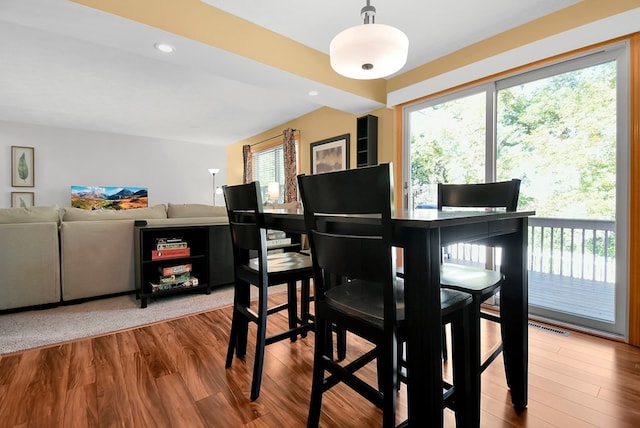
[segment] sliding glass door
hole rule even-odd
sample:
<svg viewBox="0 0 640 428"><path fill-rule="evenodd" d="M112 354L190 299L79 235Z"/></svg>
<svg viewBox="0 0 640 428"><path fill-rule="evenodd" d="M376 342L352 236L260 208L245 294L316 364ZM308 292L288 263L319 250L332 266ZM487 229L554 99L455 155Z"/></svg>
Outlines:
<svg viewBox="0 0 640 428"><path fill-rule="evenodd" d="M522 182L519 208L535 210L537 215L530 220L529 241L529 300L531 315L623 336L626 324L626 230L628 175L628 66L626 45L618 45L608 49L414 105L404 107L404 205L411 208L433 207L436 202L435 186L440 182L478 182L520 178ZM489 263L492 257L476 246L468 246L461 249L453 248L449 254L463 263Z"/></svg>

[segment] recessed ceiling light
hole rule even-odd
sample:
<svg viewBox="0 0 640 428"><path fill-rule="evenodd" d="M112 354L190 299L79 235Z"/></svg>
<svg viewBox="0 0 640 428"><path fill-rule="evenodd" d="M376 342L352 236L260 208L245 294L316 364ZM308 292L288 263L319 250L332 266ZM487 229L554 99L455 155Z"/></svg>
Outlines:
<svg viewBox="0 0 640 428"><path fill-rule="evenodd" d="M172 45L165 43L156 43L154 46L156 49L164 53L173 53L175 49L174 48Z"/></svg>
<svg viewBox="0 0 640 428"><path fill-rule="evenodd" d="M308 93L309 96L316 96L320 93L318 91L314 90L310 90Z"/></svg>

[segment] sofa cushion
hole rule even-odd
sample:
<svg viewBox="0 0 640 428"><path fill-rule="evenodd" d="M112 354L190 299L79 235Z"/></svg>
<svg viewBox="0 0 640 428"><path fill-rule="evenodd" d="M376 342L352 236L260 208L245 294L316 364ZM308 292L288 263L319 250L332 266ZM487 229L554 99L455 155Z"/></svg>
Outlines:
<svg viewBox="0 0 640 428"><path fill-rule="evenodd" d="M140 208L124 210L88 210L70 207L64 208L63 221L90 221L113 220L157 219L167 218L165 204L160 204L155 206L146 208Z"/></svg>
<svg viewBox="0 0 640 428"><path fill-rule="evenodd" d="M34 207L20 207L0 209L0 224L25 223L59 222L59 210L57 206L38 206Z"/></svg>
<svg viewBox="0 0 640 428"><path fill-rule="evenodd" d="M202 204L176 204L168 203L167 214L167 218L181 218L204 217L227 217L226 207L222 206L214 206Z"/></svg>

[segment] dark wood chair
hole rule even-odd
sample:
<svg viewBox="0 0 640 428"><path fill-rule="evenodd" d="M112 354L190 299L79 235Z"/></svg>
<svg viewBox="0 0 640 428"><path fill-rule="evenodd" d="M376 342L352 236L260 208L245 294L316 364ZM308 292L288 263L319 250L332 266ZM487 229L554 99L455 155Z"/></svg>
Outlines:
<svg viewBox="0 0 640 428"><path fill-rule="evenodd" d="M315 343L312 387L307 427L318 427L323 394L341 381L383 410L383 427L395 427L398 374L399 344L405 340L404 293L403 279L396 277L391 218L392 202L392 176L390 163L377 166L306 176L298 176L299 187L304 207L304 214L313 262L315 297ZM470 379L473 366L466 344L469 338L466 326L469 319L472 300L470 294L451 290L441 290L442 319L452 323L453 339L453 385L442 385L446 392L443 398L446 405L454 409L459 426L475 426L473 410L479 401L479 396L473 397ZM337 325L349 332L370 341L374 346L369 352L355 357L347 363L334 360L331 339L333 325ZM358 376L357 371L377 358L378 384L371 385Z"/></svg>
<svg viewBox="0 0 640 428"><path fill-rule="evenodd" d="M293 251L289 251L268 255L267 248L266 229L263 218L263 205L258 181L247 184L232 186L223 186L231 233L234 264L234 304L230 337L225 367L231 367L234 354L239 358L244 358L247 346L248 325L250 321L257 325L256 348L250 399L255 400L259 395L262 376L265 346L287 338L296 341L298 335L305 336L312 326L308 312L310 293L310 280L313 274L311 259L308 255ZM267 316L286 309L288 310L289 330L271 336L266 336ZM268 288L280 284L287 284L287 303L268 308ZM250 286L255 286L258 291L257 312L250 308ZM301 281L301 313L298 317L297 281Z"/></svg>
<svg viewBox="0 0 640 428"><path fill-rule="evenodd" d="M479 208L504 209L508 211L516 211L521 180L517 179L507 181L473 184L438 184L438 210L449 208ZM497 294L504 279L503 275L498 271L445 262L442 264L441 277L441 287L467 292L473 296L477 314L482 318L500 323L499 315L481 310L481 304ZM481 372L502 352L502 343L500 342L491 354L480 364Z"/></svg>
<svg viewBox="0 0 640 428"><path fill-rule="evenodd" d="M470 344L480 350L480 319L486 319L490 321L500 323L500 316L483 310L481 305L499 292L504 279L503 275L495 270L445 262L441 266L441 286L445 289L463 291L473 296L474 319L471 325L473 330L470 340L478 342ZM453 208L503 209L507 211L516 211L521 180L517 179L507 181L473 184L438 184L438 210ZM494 346L489 356L483 360L479 352L473 358L480 374L472 377L472 386L478 395L481 389L480 375L497 357L503 351L503 345L500 339Z"/></svg>

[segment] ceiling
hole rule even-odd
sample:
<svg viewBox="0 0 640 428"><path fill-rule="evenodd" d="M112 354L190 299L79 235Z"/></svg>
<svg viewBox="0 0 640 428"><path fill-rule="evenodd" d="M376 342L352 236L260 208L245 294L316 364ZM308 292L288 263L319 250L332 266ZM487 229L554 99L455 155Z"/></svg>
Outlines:
<svg viewBox="0 0 640 428"><path fill-rule="evenodd" d="M131 0L127 3L149 8L140 15L152 18L161 13L175 14L175 23L199 25L203 18L186 15L182 9L216 8L302 44L309 53L309 59L292 50L293 56L274 48L268 54L292 62L292 68L283 69L237 52L232 52L211 44L142 23L67 0L0 0L0 120L49 126L107 132L205 144L228 145L265 131L324 106L359 114L384 106L387 101L346 89L345 79L332 76L320 79L291 71L317 57L328 64L328 47L333 36L344 29L361 23L360 12L366 0L253 0ZM406 33L410 41L408 62L400 74L490 37L580 2L576 0L490 0L424 1L372 0L377 10L376 22L396 26ZM170 56L153 49L156 42L170 42L177 50ZM265 50L260 41L249 35L239 44ZM224 28L222 22L210 22L212 30ZM311 90L318 91L318 96L309 96Z"/></svg>

